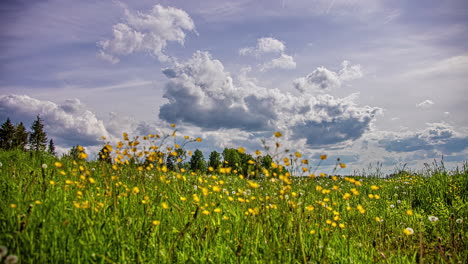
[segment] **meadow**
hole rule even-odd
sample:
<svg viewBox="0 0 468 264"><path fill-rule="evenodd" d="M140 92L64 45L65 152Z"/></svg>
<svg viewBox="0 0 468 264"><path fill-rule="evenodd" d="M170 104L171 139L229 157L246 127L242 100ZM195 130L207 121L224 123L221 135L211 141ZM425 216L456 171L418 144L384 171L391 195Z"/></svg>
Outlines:
<svg viewBox="0 0 468 264"><path fill-rule="evenodd" d="M129 139L127 134L117 145L104 144L101 160L90 160L84 148L78 146L77 153L59 158L43 153L16 151L0 151L0 263L105 263L468 263L467 229L468 205L468 164L455 170L446 170L442 163L435 163L418 172L401 171L389 177L363 176L337 176L344 164L337 162L336 170L328 174L320 173L320 161L328 158L324 155L314 162L303 159L301 153L284 151L277 142L268 150L274 152L272 164L268 169L255 166L257 160L250 161L249 174L243 175L231 164L223 163L221 167L197 173L176 166L170 171L165 164L166 157L179 155L174 150L189 142L201 141L186 137L182 143L176 144L174 131L174 142L155 135ZM252 157L264 154L262 149Z"/></svg>

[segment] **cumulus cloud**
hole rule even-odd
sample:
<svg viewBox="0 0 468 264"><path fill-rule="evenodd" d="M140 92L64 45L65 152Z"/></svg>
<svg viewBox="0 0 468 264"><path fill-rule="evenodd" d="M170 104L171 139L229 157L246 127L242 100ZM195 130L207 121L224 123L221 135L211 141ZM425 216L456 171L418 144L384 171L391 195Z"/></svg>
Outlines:
<svg viewBox="0 0 468 264"><path fill-rule="evenodd" d="M268 53L282 53L284 52L286 48L284 43L279 40L269 37L265 37L267 38L261 38L257 39L257 43L256 46L252 47L246 47L239 50L239 54L242 55L252 55L257 56Z"/></svg>
<svg viewBox="0 0 468 264"><path fill-rule="evenodd" d="M309 90L321 91L325 91L337 88L341 86L343 81L347 81L357 79L362 77L363 75L360 65L350 65L349 61L342 61L342 69L338 73L329 70L323 66L316 69L311 73L304 77L297 78L293 82L294 87L299 91L303 93Z"/></svg>
<svg viewBox="0 0 468 264"><path fill-rule="evenodd" d="M295 69L296 67L296 63L293 58L294 57L285 54L281 54L280 57L274 59L268 62L261 65L260 70L262 71L266 71L270 69L276 68L283 69Z"/></svg>
<svg viewBox="0 0 468 264"><path fill-rule="evenodd" d="M118 56L131 54L135 52L148 52L162 61L166 61L170 58L163 52L169 41L176 42L183 45L185 38L185 31L195 31L195 26L191 18L185 11L171 7L164 7L160 5L155 5L149 13L142 13L140 12L134 13L125 8L125 23L118 23L113 26L113 38L104 40L97 43L101 49L98 55L102 58L116 64L119 60Z"/></svg>
<svg viewBox="0 0 468 264"><path fill-rule="evenodd" d="M33 122L38 114L43 119L46 132L54 141L57 145L69 147L78 144L86 146L100 144L99 138L102 136L110 136L104 125L103 121L98 119L95 114L86 108L78 99L68 100L61 105L48 101L43 101L24 95L5 95L0 97L0 118L3 120L9 117L14 122L22 122L27 126Z"/></svg>
<svg viewBox="0 0 468 264"><path fill-rule="evenodd" d="M277 89L269 89L256 85L254 81L247 78L245 73L235 82L229 73L225 71L221 62L212 58L209 53L199 51L194 54L192 58L185 62L166 69L162 72L169 78L164 95L169 101L160 108L160 118L172 123L185 123L212 130L221 129L241 129L257 133L267 131L271 132L279 128L295 131L291 136L298 139L305 139L310 146L325 146L356 139L370 129L370 123L379 112L379 108L367 106L362 107L355 104L356 95L341 99L328 95L320 95L316 96L309 94L298 96L282 92Z"/></svg>
<svg viewBox="0 0 468 264"><path fill-rule="evenodd" d="M271 59L271 60L260 65L259 66L261 71L265 71L276 68L281 69L296 69L296 63L293 57L285 53L286 46L283 42L277 39L269 37L257 39L257 44L253 47L246 47L239 50L239 55L252 55L256 57L266 54L279 54L279 57Z"/></svg>
<svg viewBox="0 0 468 264"><path fill-rule="evenodd" d="M416 107L424 109L430 108L433 104L434 106L434 102L430 100L426 100L424 101L417 104L416 103Z"/></svg>
<svg viewBox="0 0 468 264"><path fill-rule="evenodd" d="M455 131L454 127L445 123L429 123L427 128L423 130L414 132L398 133L389 134L383 139L379 140L379 145L385 148L385 150L392 152L411 152L423 150L424 151L437 151L441 154L451 154L463 151L468 147L468 137L459 132Z"/></svg>

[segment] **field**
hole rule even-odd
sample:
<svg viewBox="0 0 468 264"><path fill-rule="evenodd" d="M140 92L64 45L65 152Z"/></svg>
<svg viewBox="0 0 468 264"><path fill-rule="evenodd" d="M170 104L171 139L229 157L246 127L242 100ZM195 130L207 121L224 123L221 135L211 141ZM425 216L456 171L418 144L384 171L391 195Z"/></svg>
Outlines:
<svg viewBox="0 0 468 264"><path fill-rule="evenodd" d="M164 153L127 139L120 146L106 147L104 152L120 155L113 163L103 161L89 161L83 149L79 147L77 155L59 158L41 153L14 151L0 152L0 245L5 253L4 262L15 261L13 255L18 258L18 263L467 263L468 165L453 171L446 170L441 163L435 163L418 173L403 171L388 178L349 176L337 176L339 169L329 175L320 173L320 166L312 165L302 170L303 177L292 176L302 165L299 152L287 159L279 155L271 169L252 172L248 178L235 172L229 165L203 173L195 173L181 169L170 172L161 160L162 155L171 155L171 147Z"/></svg>

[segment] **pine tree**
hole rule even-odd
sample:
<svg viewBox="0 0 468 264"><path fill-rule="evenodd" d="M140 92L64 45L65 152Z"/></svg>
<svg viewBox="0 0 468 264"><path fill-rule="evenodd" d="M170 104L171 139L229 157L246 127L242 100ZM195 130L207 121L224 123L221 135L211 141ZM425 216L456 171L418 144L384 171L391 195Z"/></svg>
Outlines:
<svg viewBox="0 0 468 264"><path fill-rule="evenodd" d="M26 130L26 129L21 121L16 127L15 131L14 140L13 145L14 143L14 147L19 149L23 151L26 150L26 147L28 143L28 138L29 134Z"/></svg>
<svg viewBox="0 0 468 264"><path fill-rule="evenodd" d="M48 149L48 153L49 153L54 156L56 155L54 141L53 143L53 139L50 139Z"/></svg>
<svg viewBox="0 0 468 264"><path fill-rule="evenodd" d="M47 136L44 130L44 126L42 122L42 120L39 115L38 115L36 119L33 123L31 127L32 132L31 133L29 137L29 140L30 150L39 151L44 151L46 150L47 142Z"/></svg>
<svg viewBox="0 0 468 264"><path fill-rule="evenodd" d="M13 149L14 147L14 142L15 126L14 126L9 118L7 118L7 120L1 125L0 130L0 148L7 150Z"/></svg>

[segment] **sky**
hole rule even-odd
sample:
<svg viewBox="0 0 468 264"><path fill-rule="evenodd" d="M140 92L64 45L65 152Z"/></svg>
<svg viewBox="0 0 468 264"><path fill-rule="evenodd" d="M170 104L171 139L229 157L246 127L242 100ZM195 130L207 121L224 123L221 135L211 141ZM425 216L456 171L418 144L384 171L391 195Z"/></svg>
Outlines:
<svg viewBox="0 0 468 264"><path fill-rule="evenodd" d="M9 118L15 123L24 122L28 128L39 114L44 121L46 131L62 154L78 143L94 153L103 145L102 135L115 144L125 131L132 136L169 132L170 124L175 123L180 134L202 138L203 142L188 148L200 148L207 158L211 150L221 151L226 147L243 147L249 152L263 149L262 140L273 144L275 130L282 133L281 144L314 160L326 153L330 158L322 165L324 170L330 170L338 158L348 166L342 173L365 172L381 167L389 172L406 165L417 170L442 158L447 167L460 165L468 159L468 114L468 2L463 0L426 1L382 0L273 0L139 1L5 0L0 3L0 123Z"/></svg>

